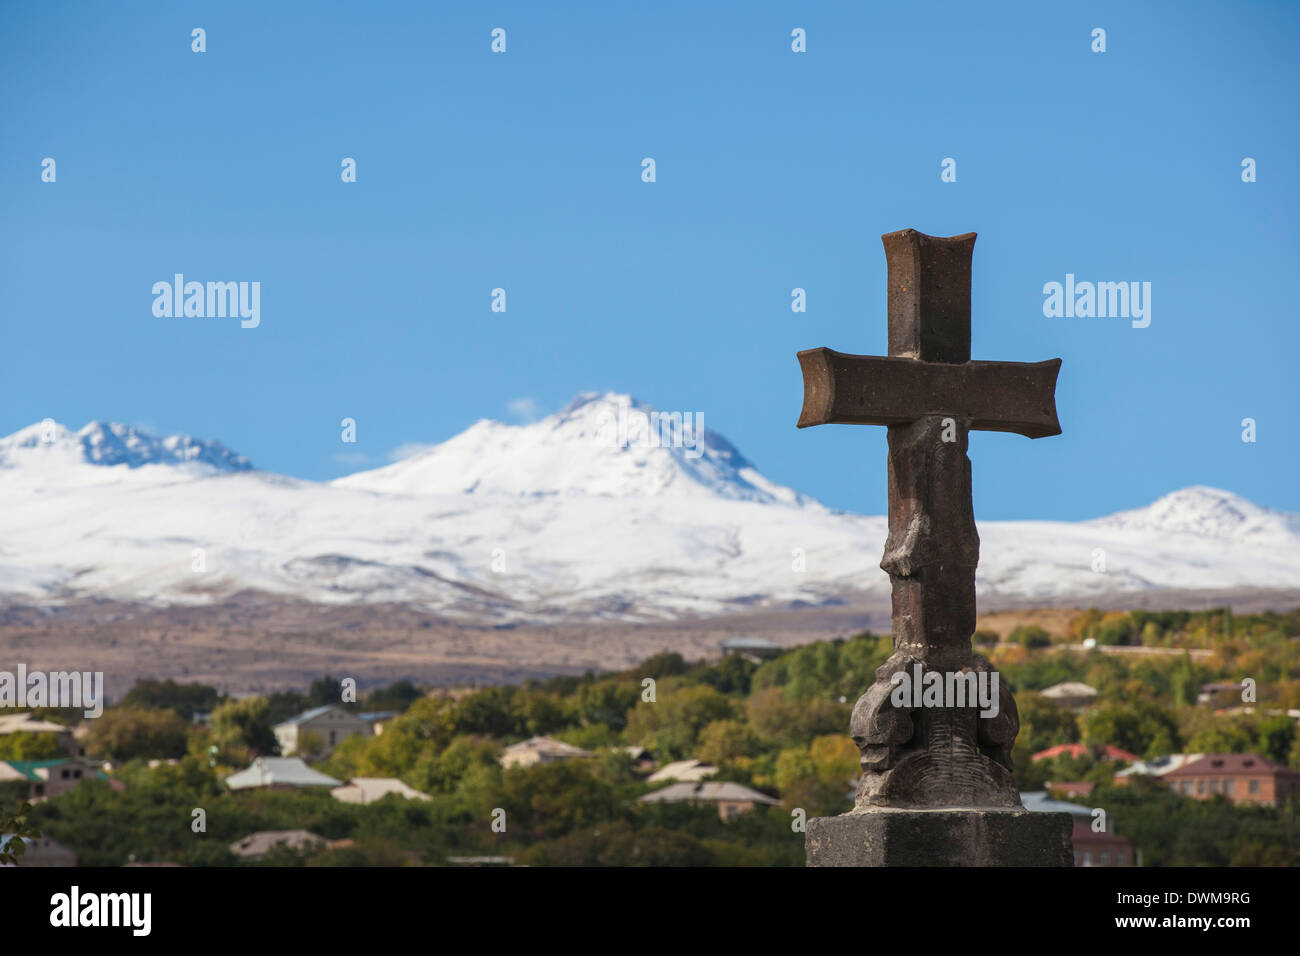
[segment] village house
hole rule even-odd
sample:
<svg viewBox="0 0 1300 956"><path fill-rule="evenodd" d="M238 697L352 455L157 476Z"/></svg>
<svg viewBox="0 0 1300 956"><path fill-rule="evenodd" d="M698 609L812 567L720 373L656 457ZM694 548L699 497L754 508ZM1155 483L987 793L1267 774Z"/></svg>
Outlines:
<svg viewBox="0 0 1300 956"><path fill-rule="evenodd" d="M1063 682L1044 689L1040 692L1042 697L1061 707L1074 711L1079 711L1093 704L1098 694L1097 690L1089 685L1079 682Z"/></svg>
<svg viewBox="0 0 1300 956"><path fill-rule="evenodd" d="M673 781L680 782L700 782L715 775L718 767L704 763L697 759L670 762L647 777L647 783L657 783Z"/></svg>
<svg viewBox="0 0 1300 956"><path fill-rule="evenodd" d="M779 645L762 638L750 636L738 636L723 640L719 645L722 657L737 655L755 664L760 663L765 659L779 656L784 649Z"/></svg>
<svg viewBox="0 0 1300 956"><path fill-rule="evenodd" d="M283 755L289 756L302 751L304 742L308 742L312 756L325 756L332 752L336 746L349 736L372 736L372 725L359 716L337 705L324 705L304 712L272 728Z"/></svg>
<svg viewBox="0 0 1300 956"><path fill-rule="evenodd" d="M1116 785L1127 786L1134 777L1142 776L1161 777L1193 761L1200 760L1203 754L1171 754L1138 761L1113 775L1113 781Z"/></svg>
<svg viewBox="0 0 1300 956"><path fill-rule="evenodd" d="M1219 708L1242 704L1242 692L1246 686L1241 682L1212 682L1201 685L1197 698L1197 703Z"/></svg>
<svg viewBox="0 0 1300 956"><path fill-rule="evenodd" d="M731 782L684 782L673 784L660 790L644 795L637 800L641 803L676 803L683 802L701 805L715 805L722 821L730 821L742 813L752 811L757 805L777 805L778 800L743 785Z"/></svg>
<svg viewBox="0 0 1300 956"><path fill-rule="evenodd" d="M510 746L506 747L500 759L502 767L528 766L540 763L552 763L570 759L595 757L593 753L546 736L538 736Z"/></svg>
<svg viewBox="0 0 1300 956"><path fill-rule="evenodd" d="M1057 745L1038 752L1032 755L1031 761L1036 762L1064 756L1077 760L1090 755L1098 760L1133 762L1139 760L1137 756L1114 746L1108 744L1097 747L1090 747L1086 745L1077 743Z"/></svg>
<svg viewBox="0 0 1300 956"><path fill-rule="evenodd" d="M1135 851L1130 841L1114 833L1114 818L1107 815L1105 831L1099 832L1093 829L1094 814L1092 808L1053 799L1047 791L1031 791L1021 793L1022 805L1031 812L1067 812L1073 817L1072 840L1075 867L1118 867L1136 865Z"/></svg>
<svg viewBox="0 0 1300 956"><path fill-rule="evenodd" d="M231 853L242 858L253 860L264 858L278 847L282 847L303 852L307 852L326 847L327 840L307 830L297 829L295 830L258 831L232 843L229 848Z"/></svg>
<svg viewBox="0 0 1300 956"><path fill-rule="evenodd" d="M0 715L0 737L23 733L36 734L48 734L56 737L59 745L69 756L84 756L84 751L74 737L72 728L65 725L32 717L28 712Z"/></svg>
<svg viewBox="0 0 1300 956"><path fill-rule="evenodd" d="M371 734L375 736L381 735L386 724L400 715L398 711L369 712L358 714L358 718L370 726Z"/></svg>
<svg viewBox="0 0 1300 956"><path fill-rule="evenodd" d="M245 769L226 778L225 783L232 790L262 788L272 790L285 791L320 786L336 787L341 785L341 781L311 769L299 758L280 758L258 757Z"/></svg>
<svg viewBox="0 0 1300 956"><path fill-rule="evenodd" d="M16 864L0 864L0 866L20 866L24 868L37 867L75 867L77 863L77 853L42 834L35 838L22 838L27 848ZM0 851L6 847L9 840L14 839L13 834L0 834Z"/></svg>
<svg viewBox="0 0 1300 956"><path fill-rule="evenodd" d="M66 793L87 780L96 779L108 781L114 789L125 790L125 785L103 773L98 763L79 757L42 760L29 760L0 762L0 782L25 780L30 784L28 802L37 803Z"/></svg>
<svg viewBox="0 0 1300 956"><path fill-rule="evenodd" d="M357 777L351 779L345 784L331 790L331 795L341 802L364 805L376 802L389 794L394 794L408 799L431 800L429 796L413 788L396 778Z"/></svg>
<svg viewBox="0 0 1300 956"><path fill-rule="evenodd" d="M1220 793L1237 804L1279 805L1289 797L1300 795L1300 773L1255 754L1207 754L1163 775L1163 779L1176 793L1205 800Z"/></svg>
<svg viewBox="0 0 1300 956"><path fill-rule="evenodd" d="M625 746L616 749L626 754L632 759L634 766L637 770L648 770L654 767L655 761L651 752L647 749L643 747L635 745Z"/></svg>

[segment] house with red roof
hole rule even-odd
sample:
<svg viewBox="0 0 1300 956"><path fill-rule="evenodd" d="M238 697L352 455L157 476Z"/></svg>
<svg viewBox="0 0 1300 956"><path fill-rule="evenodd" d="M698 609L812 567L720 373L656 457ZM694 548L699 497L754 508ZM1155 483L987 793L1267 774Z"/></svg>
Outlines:
<svg viewBox="0 0 1300 956"><path fill-rule="evenodd" d="M1134 762L1138 760L1137 756L1112 745L1106 745L1096 748L1091 748L1086 745L1077 743L1057 745L1038 752L1032 755L1032 761L1036 762L1063 756L1067 756L1073 759L1078 759L1090 755L1095 757L1099 760Z"/></svg>
<svg viewBox="0 0 1300 956"><path fill-rule="evenodd" d="M1279 805L1289 797L1300 796L1300 773L1255 754L1209 754L1164 774L1162 778L1177 793L1199 799L1207 799L1215 795L1222 795L1239 804Z"/></svg>

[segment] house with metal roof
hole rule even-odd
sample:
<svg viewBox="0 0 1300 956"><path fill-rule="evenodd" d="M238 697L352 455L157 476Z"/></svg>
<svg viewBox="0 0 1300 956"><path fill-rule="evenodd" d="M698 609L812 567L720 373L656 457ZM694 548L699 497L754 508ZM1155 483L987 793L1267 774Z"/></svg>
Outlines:
<svg viewBox="0 0 1300 956"><path fill-rule="evenodd" d="M1139 776L1160 777L1189 763L1201 759L1205 754L1170 754L1137 761L1126 768L1113 774L1113 782L1119 785L1127 785L1132 778Z"/></svg>
<svg viewBox="0 0 1300 956"><path fill-rule="evenodd" d="M703 762L697 759L689 759L672 762L660 768L647 777L647 782L653 784L671 781L696 783L716 775L717 767Z"/></svg>
<svg viewBox="0 0 1300 956"><path fill-rule="evenodd" d="M18 866L23 868L42 867L75 867L77 863L76 852L42 834L33 838L20 838L26 847L17 864L0 864L0 868ZM0 834L0 852L5 849L9 841L16 838L11 834Z"/></svg>
<svg viewBox="0 0 1300 956"><path fill-rule="evenodd" d="M73 756L84 755L74 737L72 727L58 723L33 717L27 712L0 715L0 736L7 736L17 734L53 735L66 753Z"/></svg>
<svg viewBox="0 0 1300 956"><path fill-rule="evenodd" d="M299 758L285 758L257 757L249 767L226 778L225 783L232 790L263 788L277 790L291 790L321 786L336 787L341 785L341 781L311 769Z"/></svg>
<svg viewBox="0 0 1300 956"><path fill-rule="evenodd" d="M30 784L28 802L36 803L64 794L87 780L96 779L117 783L117 789L124 789L124 785L105 774L97 763L83 758L75 757L40 760L7 761L0 763L0 781L14 781L25 780Z"/></svg>
<svg viewBox="0 0 1300 956"><path fill-rule="evenodd" d="M260 859L265 857L278 847L305 852L325 847L327 841L322 837L303 829L294 830L258 831L232 843L229 848L232 854L247 859Z"/></svg>
<svg viewBox="0 0 1300 956"><path fill-rule="evenodd" d="M1041 696L1059 706L1073 710L1079 710L1093 704L1097 698L1098 692L1094 687L1081 682L1069 681L1056 684L1041 690Z"/></svg>
<svg viewBox="0 0 1300 956"><path fill-rule="evenodd" d="M719 645L722 656L736 655L756 663L760 662L764 659L777 656L785 650L782 646L763 638L752 636L738 636L724 639Z"/></svg>
<svg viewBox="0 0 1300 956"><path fill-rule="evenodd" d="M304 751L303 743L307 741L311 756L325 756L332 752L341 741L353 735L372 736L372 724L360 716L340 706L331 704L311 709L277 725L273 729L283 755L288 756Z"/></svg>
<svg viewBox="0 0 1300 956"><path fill-rule="evenodd" d="M779 800L735 782L680 782L637 798L638 802L646 804L663 803L687 803L716 806L721 819L727 821L760 805L777 805Z"/></svg>
<svg viewBox="0 0 1300 956"><path fill-rule="evenodd" d="M539 763L552 763L570 759L595 757L594 753L546 736L537 736L505 748L500 760L502 767L527 766Z"/></svg>
<svg viewBox="0 0 1300 956"><path fill-rule="evenodd" d="M1131 842L1115 833L1113 817L1106 815L1105 830L1093 830L1093 821L1103 819L1094 813L1094 809L1083 805L1053 799L1047 791L1021 792L1022 805L1031 812L1068 812L1074 819L1071 835L1075 867L1118 867L1136 865L1136 855Z"/></svg>
<svg viewBox="0 0 1300 956"><path fill-rule="evenodd" d="M341 802L357 804L369 804L377 801L390 794L394 794L407 799L430 800L431 797L411 787L399 779L393 778L356 777L350 779L345 785L331 789L331 795Z"/></svg>

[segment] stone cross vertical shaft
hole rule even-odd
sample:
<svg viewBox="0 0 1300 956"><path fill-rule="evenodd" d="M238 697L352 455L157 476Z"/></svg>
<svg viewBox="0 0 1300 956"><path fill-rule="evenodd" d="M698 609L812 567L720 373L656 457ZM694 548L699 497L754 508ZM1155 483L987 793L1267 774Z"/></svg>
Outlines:
<svg viewBox="0 0 1300 956"><path fill-rule="evenodd" d="M1015 432L1033 438L1060 434L1053 395L1061 360L1032 363L971 361L970 288L974 233L948 238L931 237L910 229L882 236L888 264L888 357L849 355L818 347L798 353L806 388L799 428L828 423L888 425L888 537L881 566L891 577L894 652L855 707L850 730L862 754L862 776L856 798L857 808L1021 808L1012 780L1010 751L1020 724L1010 690L1000 685L996 715L982 714L978 705L901 706L893 701L897 675L938 673L952 687L951 675L991 674L989 662L971 652L976 616L975 577L980 547L973 511L968 435L971 429Z"/></svg>

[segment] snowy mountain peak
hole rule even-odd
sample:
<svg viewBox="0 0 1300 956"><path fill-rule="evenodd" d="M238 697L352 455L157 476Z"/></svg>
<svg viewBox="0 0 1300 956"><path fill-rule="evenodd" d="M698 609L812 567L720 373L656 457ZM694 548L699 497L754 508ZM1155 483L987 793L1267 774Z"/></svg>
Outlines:
<svg viewBox="0 0 1300 956"><path fill-rule="evenodd" d="M147 465L200 465L216 471L229 472L250 470L252 466L247 458L214 441L206 441L183 435L156 437L128 424L93 421L76 432L57 422L48 420L25 427L0 441L0 466L7 469L75 467L81 465L109 467L124 465L131 470Z"/></svg>
<svg viewBox="0 0 1300 956"><path fill-rule="evenodd" d="M700 411L665 412L623 393L581 393L564 408L535 423L517 426L484 419L455 437L393 465L348 476L334 482L343 487L409 494L490 494L516 496L705 497L817 507L814 501L768 480L723 436L708 428Z"/></svg>
<svg viewBox="0 0 1300 956"><path fill-rule="evenodd" d="M157 438L130 426L95 422L75 432L48 420L0 440L0 594L56 603L82 596L197 604L257 591L319 602L408 602L473 621L640 620L870 600L887 608L890 580L878 565L888 533L886 518L835 512L767 480L725 438L708 428L697 412L667 415L625 394L586 392L549 417L523 426L483 420L452 438L387 467L322 484L256 471L223 446L182 436ZM1300 577L1300 516L1266 509L1228 492L1191 486L1144 507L1085 522L980 522L979 595L1051 603L1148 590L1295 589ZM204 571L194 568L194 549L203 549ZM1094 565L1099 548L1105 556L1105 574Z"/></svg>
<svg viewBox="0 0 1300 956"><path fill-rule="evenodd" d="M1117 513L1090 523L1100 526L1146 532L1193 534L1208 538L1243 538L1278 532L1293 533L1300 531L1294 516L1264 508L1242 497L1227 491L1206 486L1190 486L1165 495L1145 507Z"/></svg>

